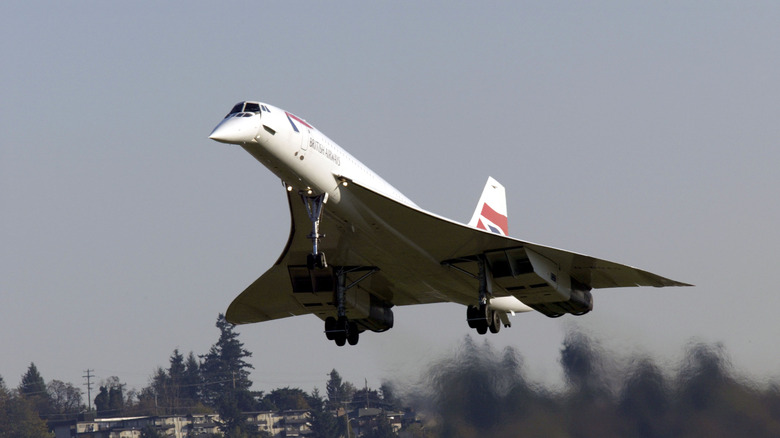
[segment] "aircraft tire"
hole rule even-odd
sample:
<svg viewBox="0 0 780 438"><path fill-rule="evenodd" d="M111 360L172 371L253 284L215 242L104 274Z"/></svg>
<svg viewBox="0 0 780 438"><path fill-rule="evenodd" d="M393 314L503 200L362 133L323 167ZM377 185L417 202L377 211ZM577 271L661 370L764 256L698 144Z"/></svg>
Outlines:
<svg viewBox="0 0 780 438"><path fill-rule="evenodd" d="M327 317L325 321L325 330L326 338L331 341L335 339L335 331L337 327L337 320L333 317Z"/></svg>
<svg viewBox="0 0 780 438"><path fill-rule="evenodd" d="M334 333L334 340L338 346L345 346L348 336L349 326L350 324L348 320L345 316L340 316L336 322L336 330Z"/></svg>
<svg viewBox="0 0 780 438"><path fill-rule="evenodd" d="M349 344L354 346L358 343L359 339L359 332L357 326L354 322L349 322L347 327L348 327L347 333L346 335L346 339Z"/></svg>
<svg viewBox="0 0 780 438"><path fill-rule="evenodd" d="M468 307L467 305L467 323L469 327L473 329L476 328L475 321L477 317L477 308L473 306L469 305Z"/></svg>
<svg viewBox="0 0 780 438"><path fill-rule="evenodd" d="M499 332L501 327L501 321L499 313L495 311L491 311L490 314L489 324L488 324L490 332L494 334Z"/></svg>

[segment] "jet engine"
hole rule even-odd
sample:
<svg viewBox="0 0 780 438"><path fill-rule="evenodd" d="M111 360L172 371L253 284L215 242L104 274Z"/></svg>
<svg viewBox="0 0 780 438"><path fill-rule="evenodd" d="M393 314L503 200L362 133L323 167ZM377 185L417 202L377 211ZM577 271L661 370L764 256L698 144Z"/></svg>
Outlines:
<svg viewBox="0 0 780 438"><path fill-rule="evenodd" d="M593 298L590 291L580 290L571 290L570 295L570 299L566 301L533 304L529 304L529 306L549 317L555 318L567 313L575 315L583 315L589 312L593 309Z"/></svg>
<svg viewBox="0 0 780 438"><path fill-rule="evenodd" d="M347 306L347 312L350 318L366 330L377 332L383 332L393 327L394 320L393 313L391 309L392 305L387 303L365 290L357 288L353 288L345 293L345 299Z"/></svg>
<svg viewBox="0 0 780 438"><path fill-rule="evenodd" d="M393 313L390 307L384 305L384 303L376 305L372 302L368 318L367 318L358 322L367 329L376 332L382 332L388 330L393 327L394 319Z"/></svg>

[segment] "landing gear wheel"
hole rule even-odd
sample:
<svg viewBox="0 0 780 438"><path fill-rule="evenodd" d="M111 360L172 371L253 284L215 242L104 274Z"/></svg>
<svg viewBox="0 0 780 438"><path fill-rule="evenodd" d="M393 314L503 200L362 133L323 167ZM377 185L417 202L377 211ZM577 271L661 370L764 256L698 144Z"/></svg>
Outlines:
<svg viewBox="0 0 780 438"><path fill-rule="evenodd" d="M352 322L349 322L347 328L348 326L347 334L346 338L348 343L353 346L357 344L359 340L359 332L356 323Z"/></svg>
<svg viewBox="0 0 780 438"><path fill-rule="evenodd" d="M335 340L336 329L337 327L337 320L333 317L327 317L325 321L325 332L327 340Z"/></svg>
<svg viewBox="0 0 780 438"><path fill-rule="evenodd" d="M339 346L344 346L347 340L349 332L349 327L350 323L346 317L343 316L338 318L336 322L336 329L334 333L334 337L335 343Z"/></svg>
<svg viewBox="0 0 780 438"><path fill-rule="evenodd" d="M467 322L469 327L473 329L476 328L476 321L478 318L478 309L474 306L471 305L467 306Z"/></svg>
<svg viewBox="0 0 780 438"><path fill-rule="evenodd" d="M490 332L495 334L499 332L501 327L501 321L499 313L495 311L490 311L490 315L488 328L489 328Z"/></svg>
<svg viewBox="0 0 780 438"><path fill-rule="evenodd" d="M475 321L475 327L478 333L478 334L482 335L486 334L491 321L492 311L485 304L481 304L477 310L476 314L477 318Z"/></svg>

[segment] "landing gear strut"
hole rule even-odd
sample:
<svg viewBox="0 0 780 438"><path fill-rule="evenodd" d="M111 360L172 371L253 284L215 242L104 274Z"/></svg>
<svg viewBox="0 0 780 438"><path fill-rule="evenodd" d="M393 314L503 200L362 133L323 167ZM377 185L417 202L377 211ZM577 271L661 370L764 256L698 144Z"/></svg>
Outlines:
<svg viewBox="0 0 780 438"><path fill-rule="evenodd" d="M506 320L503 311L492 309L489 305L489 297L493 297L493 278L490 266L485 255L483 254L465 258L448 260L441 263L443 265L455 269L473 278L478 280L478 301L477 305L467 305L467 322L469 327L475 329L481 335L486 334L488 330L492 333L499 333L502 323L502 317ZM478 267L478 272L476 275L471 272L460 267L456 264L461 262L477 263Z"/></svg>
<svg viewBox="0 0 780 438"><path fill-rule="evenodd" d="M492 273L491 273L485 257L479 257L477 261L478 265L478 273L477 278L479 282L479 306L468 305L467 310L467 321L470 328L474 328L481 335L485 335L489 329L491 333L498 333L501 327L501 320L499 312L492 309L488 306L488 296L492 296Z"/></svg>
<svg viewBox="0 0 780 438"><path fill-rule="evenodd" d="M325 254L319 250L320 239L326 236L319 233L319 228L322 216L324 204L327 202L328 196L327 192L322 194L312 196L300 191L301 198L306 208L307 214L312 224L312 231L307 237L312 240L312 253L307 256L307 266L309 270L318 269L324 269L328 266L326 261Z"/></svg>
<svg viewBox="0 0 780 438"><path fill-rule="evenodd" d="M326 318L325 323L325 331L327 339L335 341L336 345L344 346L348 340L350 345L357 345L359 338L359 332L357 326L354 322L349 321L346 315L345 299L346 285L346 271L342 268L338 268L336 275L336 283L335 300L338 318L330 317Z"/></svg>

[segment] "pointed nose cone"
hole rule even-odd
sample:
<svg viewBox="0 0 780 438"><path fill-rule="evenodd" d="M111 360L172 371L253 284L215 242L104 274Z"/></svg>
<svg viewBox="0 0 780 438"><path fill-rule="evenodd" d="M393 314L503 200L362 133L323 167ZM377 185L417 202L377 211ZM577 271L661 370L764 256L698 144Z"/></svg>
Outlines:
<svg viewBox="0 0 780 438"><path fill-rule="evenodd" d="M249 118L230 118L222 121L211 133L208 138L222 143L235 144L239 144L253 141L257 130L255 124L251 122Z"/></svg>
<svg viewBox="0 0 780 438"><path fill-rule="evenodd" d="M229 124L220 124L213 130L209 136L209 140L210 139L220 142L229 144L236 143L241 141L241 131L237 129L233 126L229 126Z"/></svg>

